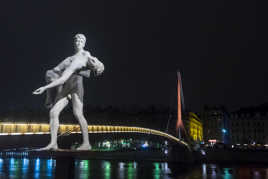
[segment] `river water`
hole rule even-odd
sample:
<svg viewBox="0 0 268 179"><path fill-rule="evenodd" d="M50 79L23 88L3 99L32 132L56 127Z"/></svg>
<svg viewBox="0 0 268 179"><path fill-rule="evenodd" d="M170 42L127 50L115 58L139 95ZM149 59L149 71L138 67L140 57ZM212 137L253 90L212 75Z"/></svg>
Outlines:
<svg viewBox="0 0 268 179"><path fill-rule="evenodd" d="M262 165L232 165L202 164L194 166L186 166L162 162L120 161L96 160L76 160L72 161L66 160L40 159L22 158L0 158L0 179L52 179L54 178L59 179L63 178L64 179L204 179L209 178L216 179L220 178L227 179L268 179L268 166Z"/></svg>

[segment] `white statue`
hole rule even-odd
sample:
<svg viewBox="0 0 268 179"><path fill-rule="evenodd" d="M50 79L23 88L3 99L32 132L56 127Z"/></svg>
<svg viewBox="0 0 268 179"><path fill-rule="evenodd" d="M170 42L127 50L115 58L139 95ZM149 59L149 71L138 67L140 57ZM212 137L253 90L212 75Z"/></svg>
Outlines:
<svg viewBox="0 0 268 179"><path fill-rule="evenodd" d="M48 84L39 88L32 93L38 95L42 93L47 90L46 106L51 109L49 113L50 119L50 124L51 140L49 144L45 147L39 150L54 150L58 149L57 140L57 134L59 126L59 116L61 112L68 104L71 99L73 107L73 112L75 117L78 121L80 126L83 138L83 143L76 150L90 150L91 146L89 142L88 133L88 125L86 120L83 114L83 95L84 91L83 86L83 77L90 77L90 71L94 72L94 74L99 75L103 73L104 69L104 65L97 58L92 56L88 51L84 50L85 45L86 41L86 37L82 34L76 34L74 40L75 54L67 58L52 70L48 70L46 74L46 81L49 82ZM52 95L54 90L54 96Z"/></svg>

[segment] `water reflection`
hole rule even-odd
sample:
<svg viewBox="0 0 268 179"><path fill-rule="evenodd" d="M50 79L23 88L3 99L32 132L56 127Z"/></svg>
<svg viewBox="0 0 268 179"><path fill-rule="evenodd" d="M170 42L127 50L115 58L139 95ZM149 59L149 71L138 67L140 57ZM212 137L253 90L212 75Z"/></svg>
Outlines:
<svg viewBox="0 0 268 179"><path fill-rule="evenodd" d="M34 170L34 178L36 179L40 178L40 159L38 158L39 159L35 159L34 165L35 163Z"/></svg>
<svg viewBox="0 0 268 179"><path fill-rule="evenodd" d="M38 159L18 158L0 158L0 178L25 179L35 179L39 178L50 179L54 178L53 173L55 169L55 161L50 159L48 160L42 159Z"/></svg>
<svg viewBox="0 0 268 179"><path fill-rule="evenodd" d="M77 166L79 166L75 168L76 172L75 170L75 175L79 177L76 177L80 179L86 178L90 178L90 161L88 160L80 160L82 161L78 161L78 165L77 164L76 162L76 166Z"/></svg>
<svg viewBox="0 0 268 179"><path fill-rule="evenodd" d="M26 179L27 178L27 174L29 169L29 159L25 158L23 159L22 160L22 164L21 168L22 172L22 177Z"/></svg>
<svg viewBox="0 0 268 179"><path fill-rule="evenodd" d="M75 166L76 164L75 173L75 178L92 178L113 179L111 178L122 179L127 179L146 178L151 179L149 178L156 179L166 179L170 178L169 176L170 170L167 163L151 162L141 162L141 164L137 162L133 161L105 161L95 160L91 161L83 160L77 160ZM88 162L92 163L92 165L87 165L87 161Z"/></svg>
<svg viewBox="0 0 268 179"><path fill-rule="evenodd" d="M104 175L104 179L110 179L111 175L111 163L108 161L104 161L102 165L103 172L102 172Z"/></svg>
<svg viewBox="0 0 268 179"><path fill-rule="evenodd" d="M202 167L202 174L203 178L214 178L233 179L259 179L268 178L268 166L262 165L245 165L247 164L241 165L225 165L207 164L209 165L203 164ZM190 176L191 179L191 173L189 176ZM197 169L194 170L198 170L198 167Z"/></svg>
<svg viewBox="0 0 268 179"><path fill-rule="evenodd" d="M137 166L135 162L129 162L127 165L127 173L128 177L126 178L131 179L136 178L136 166Z"/></svg>
<svg viewBox="0 0 268 179"><path fill-rule="evenodd" d="M49 159L45 162L47 162L47 169L46 172L47 170L46 175L47 176L50 178L52 178L53 174L53 166L55 166L56 162L55 160Z"/></svg>
<svg viewBox="0 0 268 179"><path fill-rule="evenodd" d="M0 158L0 179L10 178L15 179L34 179L38 178L50 179L54 178L61 179L59 178L69 179L94 179L98 178L103 179L158 179L194 179L198 178L207 179L221 178L226 179L257 179L268 178L268 166L254 165L228 165L208 164L204 164L196 166L188 166L162 162L146 162L124 161L91 160L80 160L60 159L58 160L48 159L13 158Z"/></svg>

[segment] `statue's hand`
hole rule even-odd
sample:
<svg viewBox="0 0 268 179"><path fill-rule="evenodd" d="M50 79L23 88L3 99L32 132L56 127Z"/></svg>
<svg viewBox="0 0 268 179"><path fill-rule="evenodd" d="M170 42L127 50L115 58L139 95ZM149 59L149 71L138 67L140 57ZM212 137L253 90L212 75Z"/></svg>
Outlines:
<svg viewBox="0 0 268 179"><path fill-rule="evenodd" d="M33 92L33 94L38 95L43 93L46 89L45 87L41 87L37 89Z"/></svg>
<svg viewBox="0 0 268 179"><path fill-rule="evenodd" d="M104 70L103 68L99 68L97 69L96 70L96 76L98 76L102 74Z"/></svg>
<svg viewBox="0 0 268 179"><path fill-rule="evenodd" d="M103 63L101 63L96 57L94 60L93 58L90 62L92 66L91 66L93 69L95 75L98 76L102 74L104 70L104 66Z"/></svg>

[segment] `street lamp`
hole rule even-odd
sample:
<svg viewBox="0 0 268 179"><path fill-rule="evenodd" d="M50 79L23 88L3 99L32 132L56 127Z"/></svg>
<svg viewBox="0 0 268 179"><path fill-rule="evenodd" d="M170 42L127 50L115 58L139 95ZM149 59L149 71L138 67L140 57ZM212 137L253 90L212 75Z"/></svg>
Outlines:
<svg viewBox="0 0 268 179"><path fill-rule="evenodd" d="M224 128L222 128L222 133L223 133L222 137L223 143L226 143L227 130Z"/></svg>

